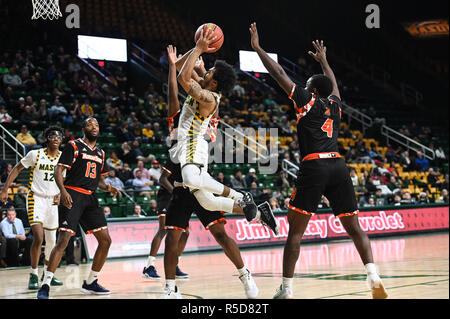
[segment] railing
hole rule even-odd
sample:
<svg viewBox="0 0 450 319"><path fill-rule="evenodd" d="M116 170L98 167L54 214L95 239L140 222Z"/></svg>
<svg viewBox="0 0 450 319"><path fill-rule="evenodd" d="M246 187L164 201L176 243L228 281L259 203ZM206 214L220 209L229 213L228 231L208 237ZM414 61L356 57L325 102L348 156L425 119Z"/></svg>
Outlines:
<svg viewBox="0 0 450 319"><path fill-rule="evenodd" d="M17 162L21 159L22 159L25 154L25 146L10 133L6 128L1 125L0 124L1 133L0 138L2 141L2 155L4 159L6 155L6 151L7 147L11 149L15 154L16 158L16 162ZM11 139L14 146L7 140L9 137L10 141Z"/></svg>
<svg viewBox="0 0 450 319"><path fill-rule="evenodd" d="M373 123L373 122L372 118L363 113L356 109L346 104L341 104L343 105L342 112L347 115L352 119L356 120L358 122L362 125L362 129L364 135L366 130L366 129L371 127Z"/></svg>
<svg viewBox="0 0 450 319"><path fill-rule="evenodd" d="M417 152L422 152L425 157L430 160L434 160L435 154L433 150L418 142L390 128L385 125L381 126L381 134L386 137L387 144L391 140L392 140L407 148L409 150L413 150Z"/></svg>
<svg viewBox="0 0 450 319"><path fill-rule="evenodd" d="M291 169L295 169L296 171L296 173L299 169L299 167L293 163L285 159L282 162L282 170L286 172L286 174L287 174L295 179L297 178L297 174L292 172Z"/></svg>

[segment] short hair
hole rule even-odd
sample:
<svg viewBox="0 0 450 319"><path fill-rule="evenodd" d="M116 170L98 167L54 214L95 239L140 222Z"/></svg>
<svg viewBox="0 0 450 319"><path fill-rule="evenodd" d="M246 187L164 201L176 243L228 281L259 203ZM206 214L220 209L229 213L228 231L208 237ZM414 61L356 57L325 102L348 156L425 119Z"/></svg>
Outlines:
<svg viewBox="0 0 450 319"><path fill-rule="evenodd" d="M52 131L58 131L60 132L62 136L64 136L64 132L62 128L58 126L51 126L47 128L46 128L43 134L44 138L47 139Z"/></svg>
<svg viewBox="0 0 450 319"><path fill-rule="evenodd" d="M311 87L316 89L319 96L324 98L328 97L331 93L333 89L333 85L331 80L326 76L322 74L316 74L318 75L313 75L309 80L311 84Z"/></svg>
<svg viewBox="0 0 450 319"><path fill-rule="evenodd" d="M218 91L225 95L226 95L232 90L235 85L237 78L236 74L232 66L222 60L216 60L214 65L215 71L214 76L213 74L213 79L217 81L217 87Z"/></svg>

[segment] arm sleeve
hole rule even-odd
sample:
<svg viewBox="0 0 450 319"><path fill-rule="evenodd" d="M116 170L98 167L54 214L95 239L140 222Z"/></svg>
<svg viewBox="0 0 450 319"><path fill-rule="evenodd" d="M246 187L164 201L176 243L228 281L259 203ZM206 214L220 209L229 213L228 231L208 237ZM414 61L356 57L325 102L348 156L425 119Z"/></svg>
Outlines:
<svg viewBox="0 0 450 319"><path fill-rule="evenodd" d="M24 158L21 159L20 162L25 168L29 168L29 167L33 166L36 161L37 153L34 151L29 151Z"/></svg>
<svg viewBox="0 0 450 319"><path fill-rule="evenodd" d="M62 152L57 165L61 165L69 169L70 169L77 155L78 151L78 150L75 143L73 142L69 142L65 147Z"/></svg>

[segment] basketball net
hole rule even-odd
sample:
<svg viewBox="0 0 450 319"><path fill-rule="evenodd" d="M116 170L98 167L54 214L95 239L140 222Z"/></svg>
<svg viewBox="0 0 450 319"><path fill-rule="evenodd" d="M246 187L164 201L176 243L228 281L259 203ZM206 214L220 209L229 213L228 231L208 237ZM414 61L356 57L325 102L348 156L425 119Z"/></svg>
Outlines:
<svg viewBox="0 0 450 319"><path fill-rule="evenodd" d="M45 20L46 19L52 20L55 19L62 17L59 6L59 0L32 0L33 8L33 15L31 19L35 20L41 18Z"/></svg>

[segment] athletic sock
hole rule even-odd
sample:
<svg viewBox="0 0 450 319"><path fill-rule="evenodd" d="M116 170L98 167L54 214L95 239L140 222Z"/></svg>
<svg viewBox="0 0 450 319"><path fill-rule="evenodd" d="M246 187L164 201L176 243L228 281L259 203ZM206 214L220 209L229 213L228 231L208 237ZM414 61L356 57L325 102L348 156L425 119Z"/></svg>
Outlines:
<svg viewBox="0 0 450 319"><path fill-rule="evenodd" d="M292 290L292 288L293 278L282 277L282 287L284 288L288 288Z"/></svg>
<svg viewBox="0 0 450 319"><path fill-rule="evenodd" d="M35 275L38 276L38 268L31 268L31 272L30 273Z"/></svg>
<svg viewBox="0 0 450 319"><path fill-rule="evenodd" d="M381 280L377 272L377 268L375 264L373 263L366 263L368 264L364 265L367 272L367 274L371 282L379 281Z"/></svg>
<svg viewBox="0 0 450 319"><path fill-rule="evenodd" d="M44 279L42 283L43 285L46 284L50 286L51 280L53 279L54 273L46 270L44 273Z"/></svg>
<svg viewBox="0 0 450 319"><path fill-rule="evenodd" d="M99 272L98 272L91 270L91 271L88 278L87 277L86 283L89 285L93 283L96 279L98 279Z"/></svg>
<svg viewBox="0 0 450 319"><path fill-rule="evenodd" d="M154 266L154 264L156 257L152 256L149 256L147 260L147 264L146 268L151 267L149 266Z"/></svg>
<svg viewBox="0 0 450 319"><path fill-rule="evenodd" d="M243 265L245 266L239 269L237 269L240 276L243 275L247 274L249 271L245 265Z"/></svg>
<svg viewBox="0 0 450 319"><path fill-rule="evenodd" d="M175 291L176 281L172 279L166 279L166 285L171 291Z"/></svg>

